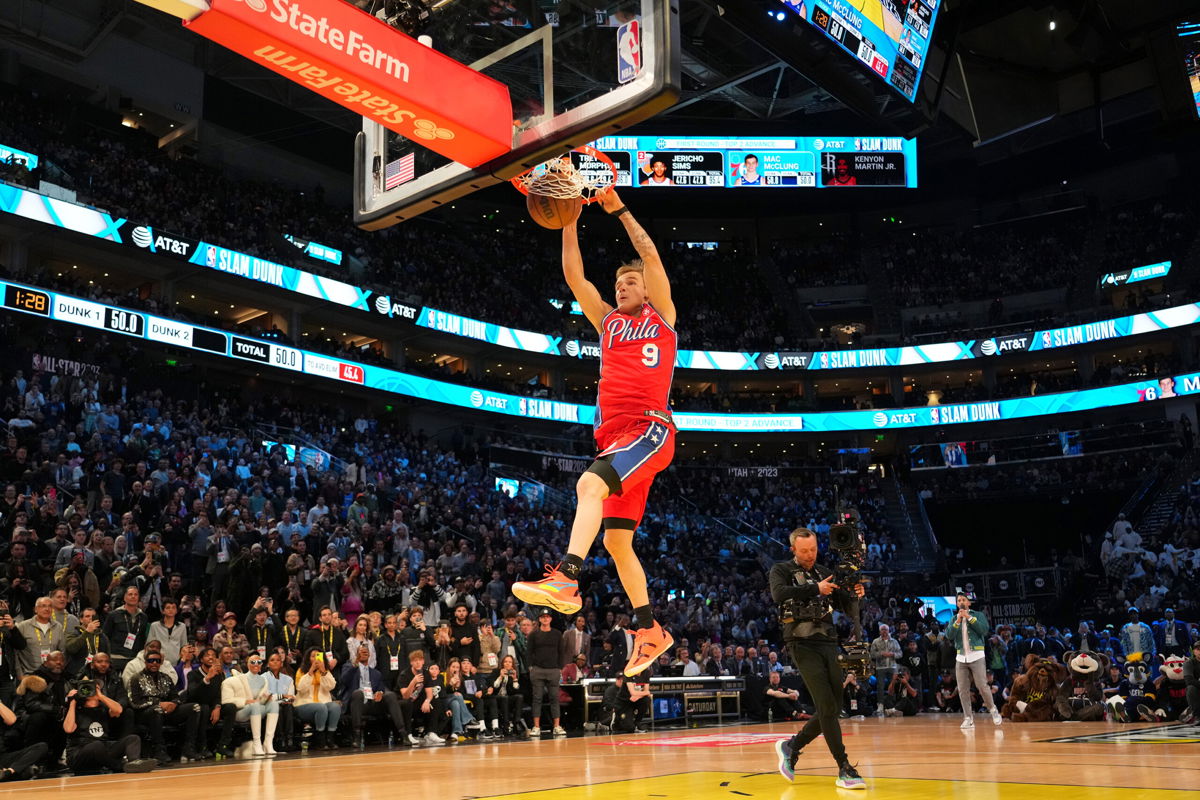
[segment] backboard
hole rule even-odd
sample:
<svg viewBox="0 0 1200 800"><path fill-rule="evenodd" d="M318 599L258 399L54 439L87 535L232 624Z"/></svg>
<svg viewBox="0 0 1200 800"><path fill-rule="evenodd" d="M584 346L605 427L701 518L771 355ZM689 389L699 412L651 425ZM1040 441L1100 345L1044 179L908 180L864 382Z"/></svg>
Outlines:
<svg viewBox="0 0 1200 800"><path fill-rule="evenodd" d="M429 0L388 0L382 13L391 15L392 24L414 35L429 35L434 48L509 86L513 108L513 148L508 154L472 170L424 148L420 139L405 138L367 118L355 143L355 223L368 230L388 227L470 193L507 180L545 160L646 119L672 105L678 97L680 69L678 0Z"/></svg>

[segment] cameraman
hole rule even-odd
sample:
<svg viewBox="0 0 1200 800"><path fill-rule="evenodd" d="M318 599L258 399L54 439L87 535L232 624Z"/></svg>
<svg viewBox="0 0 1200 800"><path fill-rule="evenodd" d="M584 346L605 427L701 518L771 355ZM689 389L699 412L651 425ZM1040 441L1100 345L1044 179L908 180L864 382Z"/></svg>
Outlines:
<svg viewBox="0 0 1200 800"><path fill-rule="evenodd" d="M67 712L61 728L67 734L66 759L68 768L77 775L100 773L105 768L115 772L141 773L152 770L158 764L155 759L141 759L141 742L137 735L131 733L116 740L110 735L111 719L120 713L120 706L97 689L93 682L81 680L79 689L72 689L67 696Z"/></svg>
<svg viewBox="0 0 1200 800"><path fill-rule="evenodd" d="M783 608L780 615L785 640L790 656L800 673L816 707L816 714L791 740L777 742L776 749L780 757L779 772L789 780L793 779L796 760L804 747L821 734L839 766L838 788L865 789L865 783L848 759L842 741L839 717L841 708L843 670L838 661L838 643L832 615L834 605L847 614L864 594L863 584L859 583L850 591L837 587L830 569L817 563L818 543L815 532L805 528L797 528L789 536L793 559L775 564L768 575L772 599Z"/></svg>

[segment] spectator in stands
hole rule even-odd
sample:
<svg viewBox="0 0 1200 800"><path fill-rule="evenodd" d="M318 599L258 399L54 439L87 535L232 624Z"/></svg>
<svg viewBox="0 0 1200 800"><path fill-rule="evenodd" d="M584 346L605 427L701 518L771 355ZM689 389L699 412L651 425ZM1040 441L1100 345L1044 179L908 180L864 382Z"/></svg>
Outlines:
<svg viewBox="0 0 1200 800"><path fill-rule="evenodd" d="M267 728L264 732L264 752L268 757L276 755L275 744L278 740L281 752L291 752L298 748L293 744L295 688L294 679L283 669L285 655L277 649L270 654L267 660L267 670L264 674L272 700L278 704L279 712L277 723L279 733L277 738L273 733L270 716L268 715Z"/></svg>
<svg viewBox="0 0 1200 800"><path fill-rule="evenodd" d="M69 675L79 675L98 653L107 654L110 644L101 629L101 623L94 608L89 607L81 611L78 625L75 630L67 632L64 652L68 659L67 670Z"/></svg>
<svg viewBox="0 0 1200 800"><path fill-rule="evenodd" d="M122 673L127 663L135 657L144 648L147 638L149 623L145 613L140 608L140 593L136 587L131 586L123 592L124 605L106 616L102 629L105 636L110 643L113 668Z"/></svg>
<svg viewBox="0 0 1200 800"><path fill-rule="evenodd" d="M366 716L381 717L386 715L391 721L400 742L406 745L409 728L411 724L411 704L401 702L396 693L390 690L385 691L380 672L369 666L371 651L367 643L362 643L354 650L354 663L347 663L342 669L334 694L349 711L354 747L361 749L364 745L363 730Z"/></svg>
<svg viewBox="0 0 1200 800"><path fill-rule="evenodd" d="M25 650L26 643L23 636L17 628L7 603L0 600L0 702L11 705L15 693L16 685L20 675L16 654Z"/></svg>
<svg viewBox="0 0 1200 800"><path fill-rule="evenodd" d="M1139 652L1146 654L1147 660L1151 662L1156 654L1153 630L1146 623L1139 621L1139 609L1132 605L1127 611L1129 621L1121 628L1120 642L1123 653L1130 654Z"/></svg>
<svg viewBox="0 0 1200 800"><path fill-rule="evenodd" d="M574 662L579 654L590 655L591 649L591 636L587 631L587 618L582 615L578 615L574 618L572 628L563 634L562 643L561 666L565 667Z"/></svg>
<svg viewBox="0 0 1200 800"><path fill-rule="evenodd" d="M337 681L326 664L324 653L317 647L310 647L303 655L295 678L296 690L295 710L298 719L313 726L312 747L319 749L336 749L335 733L342 714L342 705L332 697Z"/></svg>
<svg viewBox="0 0 1200 800"><path fill-rule="evenodd" d="M60 724L68 692L65 671L65 657L60 651L51 651L37 668L23 677L16 691L16 702L13 710L22 721L25 741L46 743L50 746L42 766L53 769L58 761L58 756L62 749L64 736Z"/></svg>
<svg viewBox="0 0 1200 800"><path fill-rule="evenodd" d="M347 661L349 657L346 632L340 628L334 625L334 616L332 608L328 605L321 605L318 612L319 626L309 631L307 647L317 649L322 655L327 669L334 670ZM326 562L325 569L330 563Z"/></svg>
<svg viewBox="0 0 1200 800"><path fill-rule="evenodd" d="M500 722L503 734L507 736L515 735L521 719L523 700L519 675L516 666L515 658L511 653L501 659L500 667L493 683L500 714Z"/></svg>
<svg viewBox="0 0 1200 800"><path fill-rule="evenodd" d="M889 683L895 671L896 661L903 655L898 641L891 637L890 627L885 624L879 626L879 636L870 643L870 654L874 664L877 694L877 716L885 716L884 697Z"/></svg>
<svg viewBox="0 0 1200 800"><path fill-rule="evenodd" d="M188 640L188 630L186 625L177 621L178 603L176 599L171 597L165 597L161 603L162 618L150 624L147 636L160 642L162 654L168 663L175 663L179 661L181 650Z"/></svg>
<svg viewBox="0 0 1200 800"><path fill-rule="evenodd" d="M278 702L273 700L262 670L264 663L262 657L255 653L246 660L247 672L239 672L227 677L221 682L222 724L221 737L215 751L229 758L233 753L231 746L234 722L249 722L251 733L251 744L253 756L265 756L263 721L267 717L267 728L272 739L278 722Z"/></svg>
<svg viewBox="0 0 1200 800"><path fill-rule="evenodd" d="M16 625L16 630L24 641L24 648L16 651L18 673L24 675L32 673L44 664L51 652L62 652L65 647L65 632L61 625L54 622L52 615L52 604L49 597L39 597L34 604L32 617Z"/></svg>
<svg viewBox="0 0 1200 800"><path fill-rule="evenodd" d="M561 647L562 631L552 627L552 613L547 609L542 609L538 615L539 628L528 635L528 648L531 680L533 685L532 707L533 723L528 736L535 738L541 735L540 722L543 699L549 704L553 727L552 732L554 736L565 736L566 732L561 725L559 702L559 692L561 680L559 661Z"/></svg>
<svg viewBox="0 0 1200 800"><path fill-rule="evenodd" d="M1163 655L1179 655L1185 657L1190 650L1191 643L1187 624L1176 620L1174 608L1166 608L1163 613L1165 617L1153 625L1155 648L1157 652Z"/></svg>
<svg viewBox="0 0 1200 800"><path fill-rule="evenodd" d="M167 725L179 726L183 731L181 761L186 762L200 759L195 747L200 717L200 708L198 704L181 702L174 674L163 670L164 658L160 652L149 652L145 658L145 669L132 682L130 689L130 704L135 713L137 722L146 728L153 748L153 757L163 765L170 763L171 759L167 751L163 728Z"/></svg>

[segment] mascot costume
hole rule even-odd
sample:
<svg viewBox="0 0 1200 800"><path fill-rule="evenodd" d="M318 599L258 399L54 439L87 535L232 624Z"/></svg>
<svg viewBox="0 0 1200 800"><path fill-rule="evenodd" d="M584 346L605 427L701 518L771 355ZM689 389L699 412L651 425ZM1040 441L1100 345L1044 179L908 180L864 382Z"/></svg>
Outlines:
<svg viewBox="0 0 1200 800"><path fill-rule="evenodd" d="M1088 651L1073 651L1065 654L1064 659L1068 674L1066 679L1059 684L1055 705L1058 717L1063 720L1084 721L1098 721L1104 719L1104 704L1100 678L1107 673L1110 662L1108 656Z"/></svg>
<svg viewBox="0 0 1200 800"><path fill-rule="evenodd" d="M1156 688L1150 677L1151 666L1145 659L1143 653L1133 653L1128 655L1123 669L1125 676L1118 686L1116 694L1108 700L1113 720L1121 722L1156 722L1166 717L1164 713L1158 706Z"/></svg>
<svg viewBox="0 0 1200 800"><path fill-rule="evenodd" d="M1066 670L1053 659L1044 659L1032 653L1025 658L1025 671L1015 679L1009 697L1001 712L1003 717L1008 718L1015 722L1041 722L1054 719L1056 694L1059 684L1066 679Z"/></svg>

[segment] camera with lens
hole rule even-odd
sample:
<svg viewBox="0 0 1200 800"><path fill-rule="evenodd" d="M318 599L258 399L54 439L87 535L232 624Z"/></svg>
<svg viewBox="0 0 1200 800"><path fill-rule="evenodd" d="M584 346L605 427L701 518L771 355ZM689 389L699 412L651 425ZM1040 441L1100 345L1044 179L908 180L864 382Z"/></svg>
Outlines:
<svg viewBox="0 0 1200 800"><path fill-rule="evenodd" d="M97 687L95 681L89 678L84 678L72 681L68 685L70 689L74 689L78 698L85 700L95 696L97 693Z"/></svg>
<svg viewBox="0 0 1200 800"><path fill-rule="evenodd" d="M857 514L852 510L838 514L843 521L830 527L830 547L837 555L837 562L834 568L834 581L837 585L848 589L861 582L865 582L863 573L867 553L864 536L858 524Z"/></svg>

